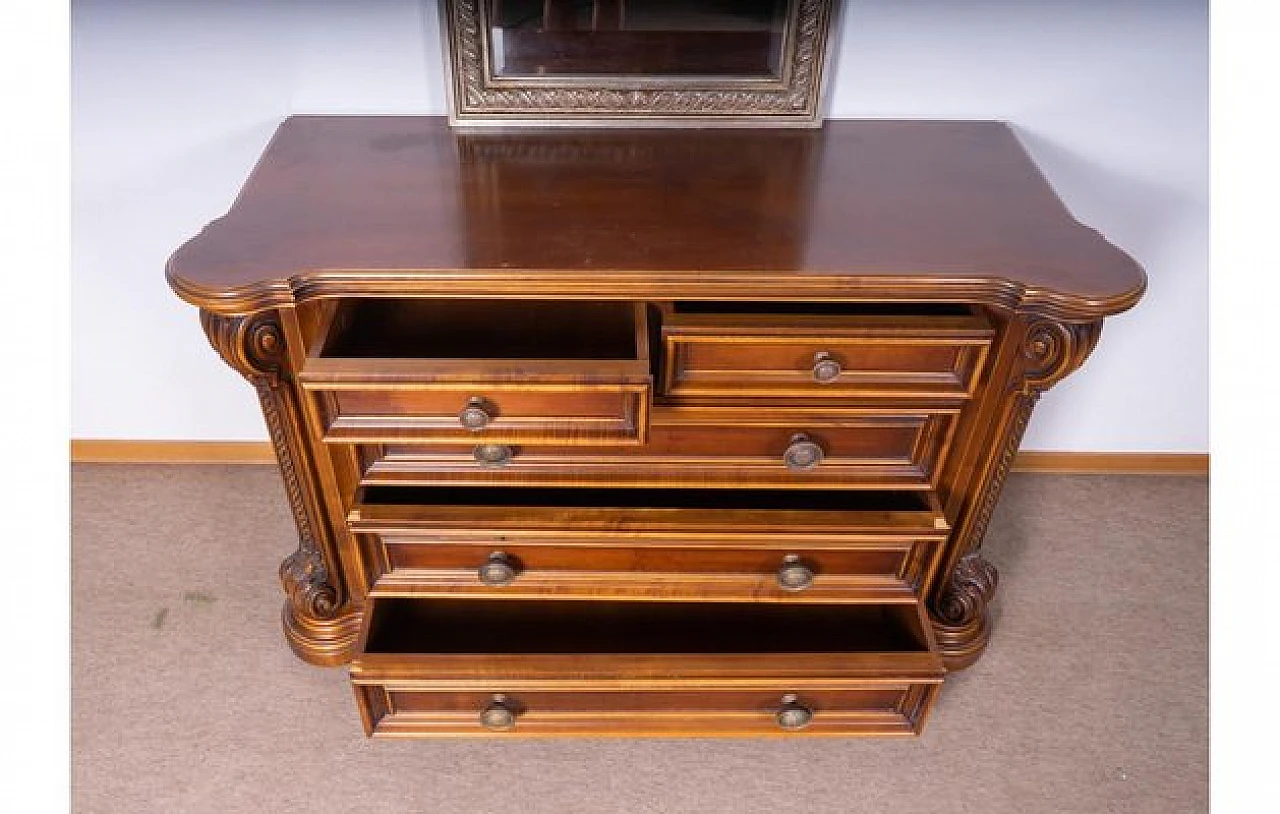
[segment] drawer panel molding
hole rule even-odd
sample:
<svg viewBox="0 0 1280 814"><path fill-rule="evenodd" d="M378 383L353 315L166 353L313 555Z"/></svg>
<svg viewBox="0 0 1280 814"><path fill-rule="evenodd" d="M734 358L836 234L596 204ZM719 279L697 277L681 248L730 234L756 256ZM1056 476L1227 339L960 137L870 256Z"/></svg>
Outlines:
<svg viewBox="0 0 1280 814"><path fill-rule="evenodd" d="M932 488L944 465L960 409L952 406L888 411L876 409L753 411L745 415L735 408L654 408L645 445L569 447L528 444L497 445L388 443L361 445L358 450L363 485L502 484L559 486L628 484L632 485L767 486L774 488L808 488L816 483L843 488ZM788 465L788 453L797 445L797 439L816 445L819 455L807 465Z"/></svg>
<svg viewBox="0 0 1280 814"><path fill-rule="evenodd" d="M934 563L941 539L903 537L771 535L764 538L621 539L587 535L558 538L505 532L500 534L370 534L361 538L374 575L371 594L396 596L459 595L490 597L626 597L657 600L820 602L861 601L865 602L916 601L925 575Z"/></svg>
<svg viewBox="0 0 1280 814"><path fill-rule="evenodd" d="M701 398L734 399L755 398L804 399L969 399L973 394L995 332L983 316L975 311L962 316L813 316L681 313L676 305L665 308L661 332L663 352L662 396L683 400Z"/></svg>
<svg viewBox="0 0 1280 814"><path fill-rule="evenodd" d="M469 490L425 489L419 493L437 499L437 504L357 505L348 521L363 553L367 580L373 595L588 598L602 596L652 600L790 602L917 602L950 528L931 494L898 493L908 505L892 513L871 509L883 501L873 493L807 493L822 504L809 511L719 508L718 500L744 494L700 490L594 490L596 505L588 505L585 490ZM629 508L615 505L625 498L654 501L653 508ZM684 504L678 508L662 506L673 497ZM523 496L535 492L539 506ZM450 500L467 500L470 505L451 505Z"/></svg>

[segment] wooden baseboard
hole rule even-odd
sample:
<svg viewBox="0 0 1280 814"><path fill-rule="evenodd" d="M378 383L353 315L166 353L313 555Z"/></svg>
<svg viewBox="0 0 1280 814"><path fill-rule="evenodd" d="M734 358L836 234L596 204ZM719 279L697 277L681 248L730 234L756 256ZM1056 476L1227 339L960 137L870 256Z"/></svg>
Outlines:
<svg viewBox="0 0 1280 814"><path fill-rule="evenodd" d="M250 464L273 464L277 461L269 442L115 440L72 439L70 455L72 463Z"/></svg>
<svg viewBox="0 0 1280 814"><path fill-rule="evenodd" d="M1090 452L1023 451L1018 453L1011 470L1017 472L1056 474L1142 474L1207 476L1210 471L1210 456L1206 453Z"/></svg>
<svg viewBox="0 0 1280 814"><path fill-rule="evenodd" d="M274 464L276 459L268 442L182 441L103 440L72 439L71 444L71 462L77 463L244 464ZM1105 474L1208 475L1210 455L1201 453L1067 452L1024 451L1019 453L1013 465L1013 471L1052 474Z"/></svg>

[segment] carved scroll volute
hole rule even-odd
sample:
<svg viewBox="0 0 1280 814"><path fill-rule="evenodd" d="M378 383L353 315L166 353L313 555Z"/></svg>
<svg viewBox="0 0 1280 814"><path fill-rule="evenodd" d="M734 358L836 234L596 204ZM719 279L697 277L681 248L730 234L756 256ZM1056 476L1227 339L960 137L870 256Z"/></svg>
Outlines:
<svg viewBox="0 0 1280 814"><path fill-rule="evenodd" d="M998 571L977 552L973 552L960 559L952 573L946 588L942 593L936 607L938 617L947 623L960 625L974 620L985 611L986 606L994 596L998 582Z"/></svg>
<svg viewBox="0 0 1280 814"><path fill-rule="evenodd" d="M244 316L228 317L201 311L201 323L212 345L222 358L255 386L280 467L299 535L299 548L282 562L279 575L294 618L286 621L299 629L307 627L308 622L330 620L336 616L340 603L340 596L330 577L308 506L303 480L305 473L299 469L306 456L304 445L294 434L298 423L292 395L284 381L286 374L286 341L276 311L266 311ZM295 417L286 422L286 414Z"/></svg>
<svg viewBox="0 0 1280 814"><path fill-rule="evenodd" d="M292 606L299 615L319 620L332 619L338 610L338 597L336 589L329 583L328 572L321 554L317 550L301 547L281 563L279 574L283 588Z"/></svg>
<svg viewBox="0 0 1280 814"><path fill-rule="evenodd" d="M270 386L278 385L285 360L285 341L279 319L274 311L261 312L246 316L228 317L201 310L200 317L202 326L211 344L225 362L256 385L259 381Z"/></svg>
<svg viewBox="0 0 1280 814"><path fill-rule="evenodd" d="M1083 364L1098 342L1102 325L1101 321L1089 323L1067 323L1045 320L1036 320L1028 324L1021 348L1022 368L1020 374L1014 381L1015 386L1021 393L1037 397Z"/></svg>
<svg viewBox="0 0 1280 814"><path fill-rule="evenodd" d="M949 669L960 669L976 661L990 636L987 608L997 589L998 570L980 554L980 547L1039 395L1082 365L1098 342L1102 322L1068 323L1033 317L1025 327L1005 395L1005 405L989 448L995 451L975 488L977 509L956 527L959 540L951 573L940 586L933 603L934 625L941 652Z"/></svg>

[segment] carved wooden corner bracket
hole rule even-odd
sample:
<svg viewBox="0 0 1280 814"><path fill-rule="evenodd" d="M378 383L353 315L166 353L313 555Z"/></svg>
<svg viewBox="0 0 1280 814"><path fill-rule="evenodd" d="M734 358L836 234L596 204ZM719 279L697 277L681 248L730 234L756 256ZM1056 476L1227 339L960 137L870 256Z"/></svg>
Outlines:
<svg viewBox="0 0 1280 814"><path fill-rule="evenodd" d="M1011 381L1010 390L1035 398L1082 365L1097 344L1102 326L1101 320L1084 323L1070 323L1044 319L1032 319L1027 326L1021 348L1022 367L1021 376Z"/></svg>
<svg viewBox="0 0 1280 814"><path fill-rule="evenodd" d="M292 648L303 658L314 663L333 664L345 661L355 637L358 615L343 612L343 597L328 567L309 505L304 480L307 476L299 467L305 464L304 444L289 435L285 413L295 408L292 394L286 383L286 349L283 331L275 310L262 311L245 316L222 316L201 310L201 322L208 339L220 356L255 387L282 475L299 536L298 548L281 562L279 575L287 600L284 616L285 631Z"/></svg>
<svg viewBox="0 0 1280 814"><path fill-rule="evenodd" d="M941 586L933 603L933 627L947 669L961 669L975 662L985 648L991 632L987 607L994 597L998 583L998 570L981 555L980 547L1039 395L1081 366L1096 345L1101 331L1102 322L1064 323L1034 315L1026 319L1018 355L1009 378L1003 412L990 447L998 452L988 466L977 494L977 510L956 530L960 540L950 575Z"/></svg>

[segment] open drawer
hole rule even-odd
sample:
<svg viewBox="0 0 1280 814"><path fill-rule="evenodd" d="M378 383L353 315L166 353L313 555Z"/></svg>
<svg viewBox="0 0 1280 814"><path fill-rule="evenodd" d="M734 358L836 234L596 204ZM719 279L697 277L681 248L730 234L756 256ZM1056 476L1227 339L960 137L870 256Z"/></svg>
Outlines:
<svg viewBox="0 0 1280 814"><path fill-rule="evenodd" d="M370 592L374 596L440 596L582 598L610 597L643 600L882 603L915 603L950 530L932 493L810 490L464 488L366 488L347 521L360 546Z"/></svg>
<svg viewBox="0 0 1280 814"><path fill-rule="evenodd" d="M918 304L674 302L662 304L663 395L677 399L797 398L926 399L965 400L972 395L995 331L980 311L963 305Z"/></svg>
<svg viewBox="0 0 1280 814"><path fill-rule="evenodd" d="M381 737L500 736L914 735L919 733L945 674L920 605L791 606L724 603L675 603L373 598L367 603L359 650L350 672L366 733Z"/></svg>
<svg viewBox="0 0 1280 814"><path fill-rule="evenodd" d="M547 443L552 444L619 445L644 443L652 382L645 305L622 302L511 300L367 299L343 300L325 313L297 380L316 401L325 442Z"/></svg>

